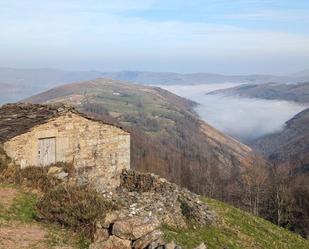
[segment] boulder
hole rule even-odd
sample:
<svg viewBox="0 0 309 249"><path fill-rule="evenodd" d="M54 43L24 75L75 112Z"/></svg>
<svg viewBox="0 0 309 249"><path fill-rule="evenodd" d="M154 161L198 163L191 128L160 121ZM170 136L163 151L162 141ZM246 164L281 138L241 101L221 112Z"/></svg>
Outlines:
<svg viewBox="0 0 309 249"><path fill-rule="evenodd" d="M109 233L107 229L101 228L96 228L96 229L93 235L93 241L95 242L99 242L106 241L109 237Z"/></svg>
<svg viewBox="0 0 309 249"><path fill-rule="evenodd" d="M197 247L194 249L207 249L206 245L203 243L201 244Z"/></svg>
<svg viewBox="0 0 309 249"><path fill-rule="evenodd" d="M166 244L165 245L165 249L175 249L176 245L173 240L172 242L170 242Z"/></svg>
<svg viewBox="0 0 309 249"><path fill-rule="evenodd" d="M117 212L110 212L106 214L104 219L103 222L101 222L102 227L107 228L109 228L111 225L113 223L118 219L119 215Z"/></svg>
<svg viewBox="0 0 309 249"><path fill-rule="evenodd" d="M55 174L55 177L60 180L67 180L69 174L65 172L61 172L57 174Z"/></svg>
<svg viewBox="0 0 309 249"><path fill-rule="evenodd" d="M131 249L131 241L129 240L124 240L115 236L110 236L107 241L99 242L92 243L89 247L89 249Z"/></svg>
<svg viewBox="0 0 309 249"><path fill-rule="evenodd" d="M48 174L57 174L62 172L64 170L60 167L53 166L55 167L50 167L48 170Z"/></svg>
<svg viewBox="0 0 309 249"><path fill-rule="evenodd" d="M160 222L155 217L151 217L145 216L143 217L133 217L120 220L116 221L113 226L112 230L112 234L124 239L127 239L136 240L155 230L160 226Z"/></svg>
<svg viewBox="0 0 309 249"><path fill-rule="evenodd" d="M159 230L156 230L150 233L145 235L139 239L135 241L134 240L133 247L136 249L143 249L147 247L148 248L155 248L159 246L161 244L156 241L163 239L163 232Z"/></svg>
<svg viewBox="0 0 309 249"><path fill-rule="evenodd" d="M161 245L157 242L152 242L148 245L147 249L156 249Z"/></svg>

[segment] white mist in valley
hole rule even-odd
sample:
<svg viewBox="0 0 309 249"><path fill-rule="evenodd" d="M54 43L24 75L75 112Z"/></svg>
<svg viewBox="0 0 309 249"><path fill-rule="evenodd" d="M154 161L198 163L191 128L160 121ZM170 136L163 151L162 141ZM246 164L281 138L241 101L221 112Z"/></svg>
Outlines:
<svg viewBox="0 0 309 249"><path fill-rule="evenodd" d="M252 140L274 132L280 131L284 126L285 122L307 107L293 102L277 100L269 100L250 98L243 98L231 96L225 96L218 94L206 94L212 91L232 87L240 84L225 83L223 84L195 85L190 86L186 85L174 85L166 86L160 85L160 87L170 91L178 95L192 100L200 104L196 109L197 112L203 120L225 133L230 135L244 142L248 142Z"/></svg>

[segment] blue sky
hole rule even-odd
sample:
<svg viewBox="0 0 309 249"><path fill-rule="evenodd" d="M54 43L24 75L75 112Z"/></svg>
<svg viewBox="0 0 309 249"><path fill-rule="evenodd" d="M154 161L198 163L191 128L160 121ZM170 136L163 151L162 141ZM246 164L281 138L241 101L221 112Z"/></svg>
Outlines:
<svg viewBox="0 0 309 249"><path fill-rule="evenodd" d="M189 1L177 0L115 0L111 1L97 0L29 0L25 1L15 0L0 0L0 67L17 67L36 68L49 67L74 70L100 70L104 71L135 70L190 72L245 73L267 73L284 74L309 68L309 0L216 0L193 0Z"/></svg>

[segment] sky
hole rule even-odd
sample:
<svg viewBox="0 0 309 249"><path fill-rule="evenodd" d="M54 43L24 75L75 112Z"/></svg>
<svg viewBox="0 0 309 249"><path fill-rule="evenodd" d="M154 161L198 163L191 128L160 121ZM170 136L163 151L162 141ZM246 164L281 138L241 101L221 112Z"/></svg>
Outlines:
<svg viewBox="0 0 309 249"><path fill-rule="evenodd" d="M309 68L309 0L303 0L138 0L26 0L0 0L0 67L39 68L56 68L70 70L86 70L115 71L124 70L190 72L207 72L231 74L265 73L286 74Z"/></svg>

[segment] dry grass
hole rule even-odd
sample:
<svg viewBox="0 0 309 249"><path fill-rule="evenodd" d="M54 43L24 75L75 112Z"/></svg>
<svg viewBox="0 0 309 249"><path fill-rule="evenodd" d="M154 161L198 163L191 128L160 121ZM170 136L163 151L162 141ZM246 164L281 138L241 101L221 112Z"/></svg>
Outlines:
<svg viewBox="0 0 309 249"><path fill-rule="evenodd" d="M54 223L58 223L66 227L73 228L74 230L84 232L87 236L91 236L95 222L96 221L103 218L108 210L116 207L116 205L106 200L98 193L94 190L84 187L64 185L60 185L48 191L38 202L36 208L38 217L42 220Z"/></svg>

